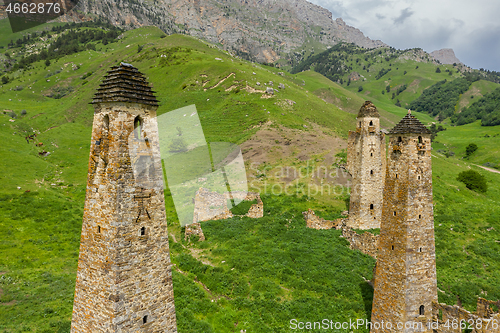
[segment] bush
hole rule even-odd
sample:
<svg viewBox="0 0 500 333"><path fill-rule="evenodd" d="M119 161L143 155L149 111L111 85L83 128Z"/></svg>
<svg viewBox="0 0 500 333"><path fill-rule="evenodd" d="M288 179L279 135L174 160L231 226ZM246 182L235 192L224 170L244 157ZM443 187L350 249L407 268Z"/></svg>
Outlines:
<svg viewBox="0 0 500 333"><path fill-rule="evenodd" d="M468 170L462 172L458 174L457 180L464 183L468 189L478 192L486 193L487 189L487 185L485 177L476 171L472 170Z"/></svg>
<svg viewBox="0 0 500 333"><path fill-rule="evenodd" d="M27 114L27 112L24 108L21 112L21 116L23 116Z"/></svg>
<svg viewBox="0 0 500 333"><path fill-rule="evenodd" d="M476 144L473 143L469 144L466 148L466 156L467 158L472 154L478 149L478 146Z"/></svg>
<svg viewBox="0 0 500 333"><path fill-rule="evenodd" d="M358 92L359 92L363 91L363 87L361 86L358 87Z"/></svg>

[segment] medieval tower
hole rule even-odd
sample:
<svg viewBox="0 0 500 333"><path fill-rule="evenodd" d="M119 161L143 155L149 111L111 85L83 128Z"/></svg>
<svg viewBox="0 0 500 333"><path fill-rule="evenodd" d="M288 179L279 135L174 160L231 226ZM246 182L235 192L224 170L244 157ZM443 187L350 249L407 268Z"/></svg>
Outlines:
<svg viewBox="0 0 500 333"><path fill-rule="evenodd" d="M87 185L71 331L95 333L100 332L177 332L164 197L158 133L156 118L157 101L143 75L131 65L122 63L110 70L93 98L94 115Z"/></svg>
<svg viewBox="0 0 500 333"><path fill-rule="evenodd" d="M385 135L380 132L380 124L379 113L374 105L370 102L366 101L359 111L357 118L357 126L356 131L349 131L348 142L347 169L351 174L353 179L351 191L348 226L357 229L364 229L379 228L382 215L382 201L385 173L386 160L385 139Z"/></svg>
<svg viewBox="0 0 500 333"><path fill-rule="evenodd" d="M432 318L432 302L437 302L437 292L432 189L431 150L430 131L409 112L389 133L389 154L385 178L384 197L378 252L371 321L373 325L371 332L429 332L427 324ZM387 327L390 322L393 328ZM383 321L385 326L381 327Z"/></svg>

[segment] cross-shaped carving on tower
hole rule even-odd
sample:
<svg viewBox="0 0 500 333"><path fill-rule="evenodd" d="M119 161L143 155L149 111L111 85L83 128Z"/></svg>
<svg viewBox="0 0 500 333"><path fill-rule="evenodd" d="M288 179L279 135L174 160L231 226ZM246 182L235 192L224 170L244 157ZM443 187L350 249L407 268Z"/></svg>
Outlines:
<svg viewBox="0 0 500 333"><path fill-rule="evenodd" d="M135 195L134 193L134 198L138 203L138 211L139 209L138 215L135 221L136 222L138 221L141 215L145 212L148 218L151 219L150 215L147 209L152 194L152 190L147 190L143 188L139 189L141 190L136 190Z"/></svg>

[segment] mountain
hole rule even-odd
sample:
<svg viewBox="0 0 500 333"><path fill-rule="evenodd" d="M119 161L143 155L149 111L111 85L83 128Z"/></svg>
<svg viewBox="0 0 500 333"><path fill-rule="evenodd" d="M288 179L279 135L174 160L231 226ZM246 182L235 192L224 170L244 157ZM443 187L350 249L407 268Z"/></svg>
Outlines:
<svg viewBox="0 0 500 333"><path fill-rule="evenodd" d="M382 41L369 39L359 30L346 24L341 18L333 20L332 15L328 10L304 0L162 0L147 1L127 0L116 1L108 0L80 0L78 7L80 12L108 19L115 25L126 28L135 28L147 25L155 25L167 33L179 32L197 37L215 44L222 45L224 49L233 51L245 58L261 62L272 63L294 51L306 53L312 50L321 51L342 41L351 42L363 47L370 48L386 46Z"/></svg>
<svg viewBox="0 0 500 333"><path fill-rule="evenodd" d="M453 49L447 48L443 48L445 49L436 50L430 53L431 56L442 64L454 64L454 63L458 64L462 64L462 62L456 57L454 52Z"/></svg>

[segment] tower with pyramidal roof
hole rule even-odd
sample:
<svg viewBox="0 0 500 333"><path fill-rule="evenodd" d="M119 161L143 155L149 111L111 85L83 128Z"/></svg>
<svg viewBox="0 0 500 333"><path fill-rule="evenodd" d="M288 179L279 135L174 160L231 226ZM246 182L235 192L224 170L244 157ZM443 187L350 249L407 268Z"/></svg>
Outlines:
<svg viewBox="0 0 500 333"><path fill-rule="evenodd" d="M106 332L177 332L167 228L164 199L156 111L158 103L143 75L130 64L123 63L111 68L93 99L94 115L85 205L72 320L71 332L87 332L91 333Z"/></svg>
<svg viewBox="0 0 500 333"><path fill-rule="evenodd" d="M349 131L348 144L347 167L352 176L352 181L349 212L348 226L357 229L364 229L379 228L382 215L382 197L384 184L386 160L385 139L385 135L380 132L380 116L378 110L370 101L366 101L361 108L357 117L357 126L355 131Z"/></svg>
<svg viewBox="0 0 500 333"><path fill-rule="evenodd" d="M431 132L409 112L389 133L389 151L383 196L382 220L380 230L373 303L371 321L373 325L370 332L431 332L426 324L432 320L432 301L437 302L437 292L432 187L431 152ZM391 322L391 329L387 324ZM397 324L406 326L401 328Z"/></svg>

